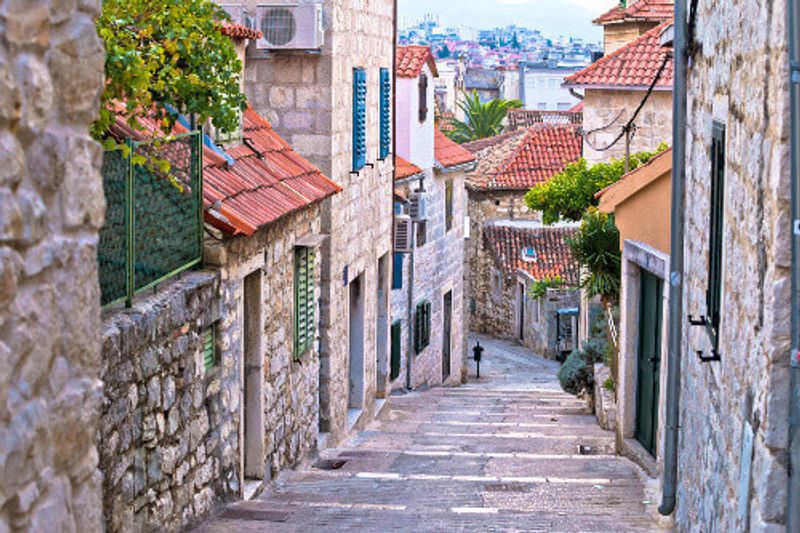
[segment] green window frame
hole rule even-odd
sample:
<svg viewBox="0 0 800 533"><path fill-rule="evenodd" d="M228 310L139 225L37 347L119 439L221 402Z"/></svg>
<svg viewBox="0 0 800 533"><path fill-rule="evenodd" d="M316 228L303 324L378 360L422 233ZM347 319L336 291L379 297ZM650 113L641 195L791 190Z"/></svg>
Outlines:
<svg viewBox="0 0 800 533"><path fill-rule="evenodd" d="M420 354L424 349L428 347L430 343L431 317L431 303L427 300L417 303L415 314L414 335L414 345L416 354Z"/></svg>
<svg viewBox="0 0 800 533"><path fill-rule="evenodd" d="M294 357L296 362L306 353L312 349L316 334L316 303L315 299L316 285L315 271L316 267L316 250L312 247L296 247L294 257Z"/></svg>
<svg viewBox="0 0 800 533"><path fill-rule="evenodd" d="M216 339L216 324L213 324L201 331L201 341L204 369L207 372L217 366L218 362L218 357Z"/></svg>
<svg viewBox="0 0 800 533"><path fill-rule="evenodd" d="M453 225L453 180L451 179L446 181L445 186L445 222L446 232L448 232L452 229Z"/></svg>
<svg viewBox="0 0 800 533"><path fill-rule="evenodd" d="M718 350L719 340L719 330L721 315L722 288L723 252L725 196L725 170L726 152L725 148L726 128L724 124L714 121L712 131L711 156L711 176L709 236L708 283L706 297L706 305L707 309L706 326L716 352Z"/></svg>
<svg viewBox="0 0 800 533"><path fill-rule="evenodd" d="M398 320L391 325L391 348L390 371L390 380L393 381L397 379L400 375L401 361L402 337L402 322Z"/></svg>

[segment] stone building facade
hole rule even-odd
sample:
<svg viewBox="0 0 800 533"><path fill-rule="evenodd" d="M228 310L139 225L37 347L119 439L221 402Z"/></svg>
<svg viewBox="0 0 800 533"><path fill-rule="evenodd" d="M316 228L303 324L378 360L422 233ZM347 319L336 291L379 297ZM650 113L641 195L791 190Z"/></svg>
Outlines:
<svg viewBox="0 0 800 533"><path fill-rule="evenodd" d="M718 530L783 531L786 521L790 338L791 237L789 148L789 69L787 49L786 2L760 3L733 0L702 3L698 7L695 40L702 45L691 59L688 75L688 121L686 175L686 216L684 316L707 316L706 291L709 285L709 265L712 170L723 170L725 183L722 216L721 318L718 339L720 362L702 363L695 353L701 349L708 356L713 345L704 328L684 324L677 506L675 517L679 529L704 528ZM724 165L712 166L712 142L725 150ZM740 28L744 41L724 28Z"/></svg>
<svg viewBox="0 0 800 533"><path fill-rule="evenodd" d="M580 307L580 291L575 289L548 289L540 299L531 297L532 284L537 280L525 270L517 272L517 288L514 304L516 314L515 325L521 333L520 341L535 353L549 359L563 361L570 352L577 347L576 341L578 334L578 311Z"/></svg>
<svg viewBox="0 0 800 533"><path fill-rule="evenodd" d="M674 6L674 0L627 0L614 7L593 21L594 24L603 26L604 32L604 54L609 55L671 17Z"/></svg>
<svg viewBox="0 0 800 533"><path fill-rule="evenodd" d="M386 381L378 378L387 374L389 342L389 274L391 270L392 179L393 167L391 158L379 160L380 68L391 68L393 61L393 35L386 29L393 27L394 7L390 0L355 3L324 0L322 6L324 45L316 53L268 51L249 48L245 89L251 103L297 151L343 187L343 192L323 203L321 231L330 236L321 249L324 260L321 266L320 428L330 443L337 441L359 420L367 421L374 413L377 399L387 393ZM353 173L353 114L354 69L362 69L366 77L366 166ZM243 4L255 15L258 1L249 0ZM314 3L303 0L300 5Z"/></svg>
<svg viewBox="0 0 800 533"><path fill-rule="evenodd" d="M100 170L102 150L89 136L89 127L96 117L103 80L105 55L93 22L100 9L99 2L0 2L0 224L0 443L0 530L55 531L98 531L102 523L101 484L95 435L102 401L100 374L100 313L96 253L99 229L103 222L104 204Z"/></svg>

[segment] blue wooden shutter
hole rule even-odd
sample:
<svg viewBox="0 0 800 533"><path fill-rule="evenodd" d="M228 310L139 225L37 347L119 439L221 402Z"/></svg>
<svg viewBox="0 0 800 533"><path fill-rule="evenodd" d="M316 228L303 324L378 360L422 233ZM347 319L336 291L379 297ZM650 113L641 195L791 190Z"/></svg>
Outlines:
<svg viewBox="0 0 800 533"><path fill-rule="evenodd" d="M380 160L388 158L391 148L391 83L389 69L385 68L381 68L380 73L380 93L381 97L380 106Z"/></svg>
<svg viewBox="0 0 800 533"><path fill-rule="evenodd" d="M394 253L393 258L393 275L392 288L393 290L402 289L403 285L403 272L404 254L400 253Z"/></svg>
<svg viewBox="0 0 800 533"><path fill-rule="evenodd" d="M366 71L362 68L354 68L353 87L353 171L358 173L366 164L366 156L367 152L366 143Z"/></svg>

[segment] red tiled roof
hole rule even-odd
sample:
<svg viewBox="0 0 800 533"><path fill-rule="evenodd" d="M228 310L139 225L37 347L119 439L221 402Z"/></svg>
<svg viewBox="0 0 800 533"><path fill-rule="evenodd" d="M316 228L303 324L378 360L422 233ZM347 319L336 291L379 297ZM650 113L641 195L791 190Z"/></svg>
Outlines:
<svg viewBox="0 0 800 533"><path fill-rule="evenodd" d="M615 7L593 21L594 24L601 25L631 21L649 21L662 22L674 18L674 4L673 0L639 0L626 8Z"/></svg>
<svg viewBox="0 0 800 533"><path fill-rule="evenodd" d="M647 89L653 81L666 55L670 53L670 57L660 79L656 84L656 89L671 89L673 82L673 61L671 57L671 50L663 48L659 41L659 35L671 22L664 22L621 48L565 79L564 87L613 88L630 88Z"/></svg>
<svg viewBox="0 0 800 533"><path fill-rule="evenodd" d="M267 121L249 108L243 113L244 133L257 153L243 144L227 149L227 154L234 159L234 164L229 167L226 159L207 146L203 146L204 178L203 192L206 222L230 234L251 235L259 228L293 212L318 202L342 190L338 185L322 174L320 170L299 155L275 132ZM131 129L122 114L117 115L109 131L118 139L130 138L136 140L164 136L155 119L139 119L142 130ZM173 130L175 134L186 133L186 129L177 122ZM121 103L114 108L119 114L125 109Z"/></svg>
<svg viewBox="0 0 800 533"><path fill-rule="evenodd" d="M484 235L487 242L489 251L506 274L514 275L520 269L528 273L537 281L559 276L568 286L578 286L580 278L579 264L574 258L566 240L577 232L575 227L551 227L546 226L535 228L495 225L484 228ZM535 260L523 260L523 250L533 248L536 256Z"/></svg>
<svg viewBox="0 0 800 533"><path fill-rule="evenodd" d="M470 163L476 160L475 156L470 152L460 145L451 140L436 127L434 130L434 154L437 164L444 168L449 168Z"/></svg>
<svg viewBox="0 0 800 533"><path fill-rule="evenodd" d="M204 198L208 205L221 201L220 213L231 220L235 229L234 233L252 234L256 229L293 212L325 199L342 190L339 186L327 177L322 172L292 149L290 145L276 133L268 121L249 108L243 116L244 130L243 135L248 138L251 148L243 144L231 148L226 151L235 161L234 166L213 163L206 165L204 175ZM206 217L210 223L215 224L215 219Z"/></svg>
<svg viewBox="0 0 800 533"><path fill-rule="evenodd" d="M569 112L574 113L583 113L584 109L584 103L585 102L581 101L567 111Z"/></svg>
<svg viewBox="0 0 800 533"><path fill-rule="evenodd" d="M434 77L438 77L438 72L434 56L429 46L412 45L406 46L398 46L396 53L396 76L407 78L417 78L421 73L424 65L428 64Z"/></svg>
<svg viewBox="0 0 800 533"><path fill-rule="evenodd" d="M395 180L404 179L424 172L421 168L408 161L400 156L396 156L395 161Z"/></svg>
<svg viewBox="0 0 800 533"><path fill-rule="evenodd" d="M469 185L474 189L493 190L527 190L540 183L546 182L556 174L563 171L567 164L577 161L582 156L582 136L580 128L570 125L542 125L519 131L516 135L505 134L503 141L494 146L490 146L480 153L478 168L468 178Z"/></svg>
<svg viewBox="0 0 800 533"><path fill-rule="evenodd" d="M246 26L228 21L219 21L218 26L222 34L228 36L236 38L255 40L262 38L262 33L255 29L250 28Z"/></svg>

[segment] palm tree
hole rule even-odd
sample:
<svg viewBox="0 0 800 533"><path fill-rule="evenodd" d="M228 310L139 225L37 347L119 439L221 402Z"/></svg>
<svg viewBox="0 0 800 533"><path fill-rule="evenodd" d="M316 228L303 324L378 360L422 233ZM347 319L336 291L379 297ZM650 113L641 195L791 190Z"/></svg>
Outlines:
<svg viewBox="0 0 800 533"><path fill-rule="evenodd" d="M454 129L447 135L453 140L459 143L464 143L497 135L502 132L503 124L509 109L522 108L522 101L516 100L494 99L485 103L481 102L476 90L470 94L465 94L463 101L458 104L459 108L464 112L465 118L464 122L454 119L450 119Z"/></svg>

